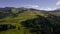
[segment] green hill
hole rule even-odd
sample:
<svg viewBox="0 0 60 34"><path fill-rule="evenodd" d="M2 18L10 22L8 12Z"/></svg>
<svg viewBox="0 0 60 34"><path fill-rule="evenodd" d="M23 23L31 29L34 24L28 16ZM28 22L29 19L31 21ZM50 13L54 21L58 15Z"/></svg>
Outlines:
<svg viewBox="0 0 60 34"><path fill-rule="evenodd" d="M58 16L52 15L46 12L44 12L36 10L20 10L20 11L13 9L14 10L10 10L12 11L8 13L4 12L0 12L0 17L1 15L0 20L0 34L59 34L60 30L59 26L60 28L60 17ZM22 13L20 12L23 11ZM19 12L16 12L17 11Z"/></svg>

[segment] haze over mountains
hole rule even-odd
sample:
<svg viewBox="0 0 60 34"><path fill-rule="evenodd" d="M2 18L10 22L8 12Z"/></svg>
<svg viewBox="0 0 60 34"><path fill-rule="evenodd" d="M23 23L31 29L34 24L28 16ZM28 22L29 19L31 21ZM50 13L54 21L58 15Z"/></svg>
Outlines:
<svg viewBox="0 0 60 34"><path fill-rule="evenodd" d="M3 7L5 8L0 8L0 10L7 10L15 8L16 7ZM42 9L40 9L32 8L33 7L28 8L24 7L20 7L21 9L24 8L22 9L26 8L24 9L31 9L40 10ZM60 11L60 9L58 8L54 10L44 10L43 8L42 10L47 11ZM18 9L17 7L16 9Z"/></svg>
<svg viewBox="0 0 60 34"><path fill-rule="evenodd" d="M3 11L1 12L6 12L4 11L8 12L12 9L14 9L14 8L18 10L22 9L23 10L38 10L44 12L45 11L46 12L48 10L41 10L33 8L26 8L22 7L20 8L10 7L6 7L4 8L0 8L0 12ZM49 11L48 9L49 12L55 14L53 13L57 14L55 13L60 13L60 9L54 9L56 10L51 10Z"/></svg>

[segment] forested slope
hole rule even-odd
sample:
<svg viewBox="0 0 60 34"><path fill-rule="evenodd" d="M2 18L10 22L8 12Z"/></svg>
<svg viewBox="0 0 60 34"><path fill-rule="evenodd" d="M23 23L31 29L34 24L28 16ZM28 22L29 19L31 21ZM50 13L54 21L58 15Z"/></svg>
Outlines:
<svg viewBox="0 0 60 34"><path fill-rule="evenodd" d="M23 9L19 10L21 9L18 10L14 8L14 9L9 10L9 12L0 12L0 34L60 34L60 16L56 16L46 12L44 12L37 10L33 9L35 10L32 9L28 10L30 9L26 10L28 9L21 10Z"/></svg>

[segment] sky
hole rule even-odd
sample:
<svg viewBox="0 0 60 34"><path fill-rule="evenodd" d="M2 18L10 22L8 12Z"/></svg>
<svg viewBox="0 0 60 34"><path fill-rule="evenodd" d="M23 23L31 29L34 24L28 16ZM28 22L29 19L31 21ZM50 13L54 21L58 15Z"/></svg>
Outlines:
<svg viewBox="0 0 60 34"><path fill-rule="evenodd" d="M33 8L43 10L53 10L59 8L60 8L60 0L0 0L0 7L20 7Z"/></svg>

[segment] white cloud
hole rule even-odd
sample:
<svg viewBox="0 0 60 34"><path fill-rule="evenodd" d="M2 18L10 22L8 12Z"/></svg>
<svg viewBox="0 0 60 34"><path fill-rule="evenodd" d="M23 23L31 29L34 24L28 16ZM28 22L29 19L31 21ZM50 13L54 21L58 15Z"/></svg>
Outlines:
<svg viewBox="0 0 60 34"><path fill-rule="evenodd" d="M57 1L56 5L60 5L60 0L58 1Z"/></svg>
<svg viewBox="0 0 60 34"><path fill-rule="evenodd" d="M56 10L58 8L42 8L39 10L46 10L47 11Z"/></svg>
<svg viewBox="0 0 60 34"><path fill-rule="evenodd" d="M23 7L30 8L38 8L40 6L36 5L23 5Z"/></svg>
<svg viewBox="0 0 60 34"><path fill-rule="evenodd" d="M44 10L49 11L57 9L58 8L40 8L40 6L36 5L22 5L22 7L28 8L32 8L40 10Z"/></svg>

